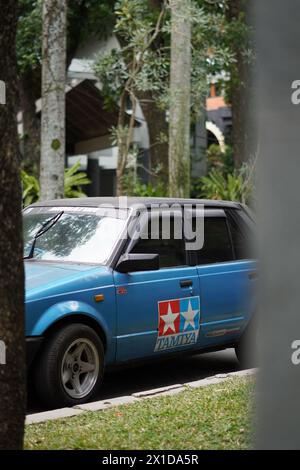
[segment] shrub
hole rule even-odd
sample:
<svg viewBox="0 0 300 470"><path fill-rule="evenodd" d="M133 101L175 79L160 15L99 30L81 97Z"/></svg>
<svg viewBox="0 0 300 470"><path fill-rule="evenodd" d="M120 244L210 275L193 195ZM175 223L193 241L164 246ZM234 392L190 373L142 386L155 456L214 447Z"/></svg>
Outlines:
<svg viewBox="0 0 300 470"><path fill-rule="evenodd" d="M220 146L216 144L211 144L206 151L207 163L208 172L214 169L219 169L225 174L234 172L234 168L233 151L232 146L228 145L225 146L225 150L226 151L222 152Z"/></svg>
<svg viewBox="0 0 300 470"><path fill-rule="evenodd" d="M235 201L249 204L252 202L254 187L254 164L248 163L250 164L245 164L239 169L233 170L230 174L218 169L212 169L207 176L201 178L195 182L193 190L193 196L206 199L215 199Z"/></svg>
<svg viewBox="0 0 300 470"><path fill-rule="evenodd" d="M86 194L82 191L81 187L85 185L89 185L90 181L87 177L86 172L78 172L80 167L80 163L78 162L70 168L65 169L64 178L64 196L67 198L73 198L86 197ZM21 170L21 178L23 189L22 197L23 199L23 208L33 203L38 201L40 196L40 187L38 179L34 176L28 174L25 170Z"/></svg>

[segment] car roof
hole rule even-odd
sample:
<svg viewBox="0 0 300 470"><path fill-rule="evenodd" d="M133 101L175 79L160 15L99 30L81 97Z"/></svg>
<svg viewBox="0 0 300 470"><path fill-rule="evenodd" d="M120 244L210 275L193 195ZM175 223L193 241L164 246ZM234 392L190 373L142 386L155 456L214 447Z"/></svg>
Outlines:
<svg viewBox="0 0 300 470"><path fill-rule="evenodd" d="M196 199L174 198L141 197L124 197L121 199L117 197L87 197L83 198L73 198L44 201L40 201L31 205L30 207L49 207L53 206L60 207L93 207L93 208L102 206L119 207L139 207L137 206L145 207L149 207L152 205L166 204L170 206L174 204L184 205L185 204L193 205L200 204L206 207L219 208L224 208L241 209L242 205L238 202L214 200Z"/></svg>

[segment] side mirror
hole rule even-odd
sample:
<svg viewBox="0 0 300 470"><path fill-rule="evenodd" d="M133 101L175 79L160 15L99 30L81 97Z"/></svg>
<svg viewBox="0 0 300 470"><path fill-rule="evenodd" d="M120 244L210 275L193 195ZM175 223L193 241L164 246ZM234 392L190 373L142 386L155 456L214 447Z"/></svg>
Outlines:
<svg viewBox="0 0 300 470"><path fill-rule="evenodd" d="M121 273L125 273L138 271L142 271L159 270L159 254L140 254L130 253L122 255L115 269Z"/></svg>

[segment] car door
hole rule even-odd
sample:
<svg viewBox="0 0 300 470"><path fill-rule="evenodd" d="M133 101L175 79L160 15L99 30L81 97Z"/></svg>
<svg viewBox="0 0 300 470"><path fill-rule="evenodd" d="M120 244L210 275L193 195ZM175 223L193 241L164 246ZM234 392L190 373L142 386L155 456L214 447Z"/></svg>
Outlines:
<svg viewBox="0 0 300 470"><path fill-rule="evenodd" d="M143 233L147 233L147 239L139 238L130 242L127 252L134 253L157 253L160 257L160 270L137 272L125 274L114 271L117 305L117 362L154 356L176 351L180 351L194 347L198 338L199 328L199 280L196 266L188 266L181 226L182 222L181 210L175 214L165 211L142 215L138 225ZM170 223L170 233L164 229L164 223L169 217ZM159 227L158 236L153 235L153 226Z"/></svg>
<svg viewBox="0 0 300 470"><path fill-rule="evenodd" d="M251 293L256 265L254 261L243 256L238 257L234 250L232 233L225 211L221 209L206 209L204 224L204 246L196 253L197 259L197 269L199 277L201 304L201 324L198 344L205 347L225 343L236 342L249 320L253 307L251 300Z"/></svg>

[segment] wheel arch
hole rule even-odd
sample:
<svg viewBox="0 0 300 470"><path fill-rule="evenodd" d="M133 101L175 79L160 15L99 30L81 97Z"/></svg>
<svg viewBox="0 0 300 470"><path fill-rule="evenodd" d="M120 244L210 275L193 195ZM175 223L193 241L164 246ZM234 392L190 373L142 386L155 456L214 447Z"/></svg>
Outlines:
<svg viewBox="0 0 300 470"><path fill-rule="evenodd" d="M107 338L103 327L93 318L83 313L78 313L74 314L70 314L58 319L50 325L47 328L44 332L43 335L46 340L61 328L74 323L80 323L90 327L97 333L101 340L103 344L104 352L106 352L107 346Z"/></svg>

